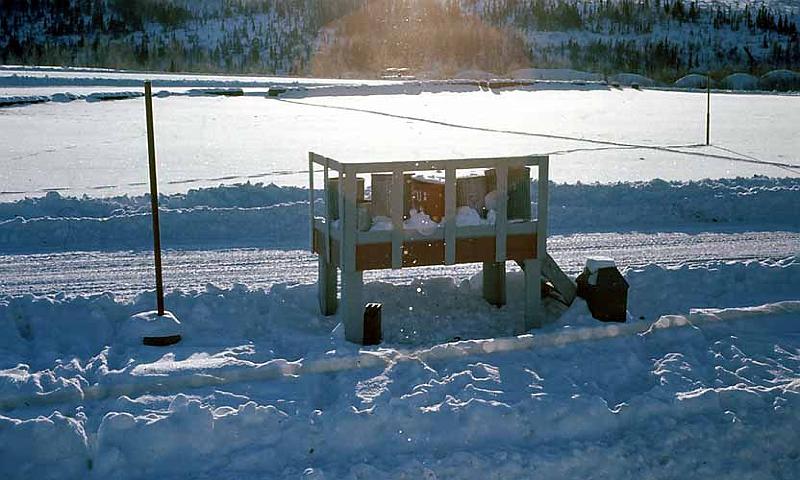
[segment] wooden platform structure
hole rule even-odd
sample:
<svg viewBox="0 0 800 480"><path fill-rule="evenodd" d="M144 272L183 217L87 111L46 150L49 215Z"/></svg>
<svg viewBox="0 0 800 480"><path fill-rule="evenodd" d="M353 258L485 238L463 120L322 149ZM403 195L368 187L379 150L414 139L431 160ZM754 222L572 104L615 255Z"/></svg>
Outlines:
<svg viewBox="0 0 800 480"><path fill-rule="evenodd" d="M368 270L482 262L483 266L483 294L487 301L498 306L505 304L505 262L513 259L523 268L525 283L525 315L514 326L515 333L519 334L540 326L543 320L541 291L542 267L547 257L546 248L548 205L548 156L533 156L388 162L342 162L309 152L309 181L310 229L313 251L319 255L319 304L323 315L334 315L338 310L337 287L337 269L341 270L341 313L347 340L358 343L363 342L363 271ZM445 216L437 229L429 236L403 227L404 173L443 170L445 178ZM456 170L494 169L496 173L497 206L495 225L456 226ZM374 173L392 173L391 208L392 229L384 231L358 231L357 193L358 176ZM509 221L507 217L508 191L508 170L522 167L535 167L538 171L537 219ZM314 206L314 170L322 166L324 198L328 199L331 174L336 171L338 178L338 220L334 222L327 213L317 217Z"/></svg>

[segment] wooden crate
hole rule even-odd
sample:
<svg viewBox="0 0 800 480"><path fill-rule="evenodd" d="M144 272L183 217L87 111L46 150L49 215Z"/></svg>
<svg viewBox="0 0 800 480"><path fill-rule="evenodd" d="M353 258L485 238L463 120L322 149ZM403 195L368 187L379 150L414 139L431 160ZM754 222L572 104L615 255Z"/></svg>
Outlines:
<svg viewBox="0 0 800 480"><path fill-rule="evenodd" d="M445 214L445 181L426 177L415 176L411 178L410 186L411 206L415 210L428 214L434 222L440 222Z"/></svg>

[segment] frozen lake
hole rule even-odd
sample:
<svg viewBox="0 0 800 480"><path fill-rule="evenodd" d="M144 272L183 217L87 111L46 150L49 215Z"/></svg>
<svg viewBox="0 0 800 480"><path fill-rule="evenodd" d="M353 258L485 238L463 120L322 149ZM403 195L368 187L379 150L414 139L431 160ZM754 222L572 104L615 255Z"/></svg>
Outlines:
<svg viewBox="0 0 800 480"><path fill-rule="evenodd" d="M375 86L331 88L331 96L295 95L283 100L265 98L258 88L246 89L246 97L172 96L154 99L160 189L169 194L196 187L247 181L295 185L306 184L307 152L311 150L341 160L400 160L535 154L551 154L551 178L557 182L609 182L653 179L680 180L760 175L800 176L800 96L716 93L712 98L712 147L699 146L705 142L705 93L697 92L547 86L495 91L447 91L377 95ZM146 191L147 165L143 98L106 102L57 102L0 109L0 202L59 189L63 194L102 196ZM137 87L113 85L104 86L3 86L0 96L133 90ZM186 88L165 87L176 94Z"/></svg>

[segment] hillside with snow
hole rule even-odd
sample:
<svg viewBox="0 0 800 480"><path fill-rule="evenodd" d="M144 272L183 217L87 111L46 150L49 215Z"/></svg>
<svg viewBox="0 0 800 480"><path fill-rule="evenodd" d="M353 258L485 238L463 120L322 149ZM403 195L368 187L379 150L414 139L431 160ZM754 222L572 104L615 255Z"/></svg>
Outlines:
<svg viewBox="0 0 800 480"><path fill-rule="evenodd" d="M118 1L41 0L34 2L4 2L0 7L0 63L15 64L94 66L156 70L343 76L375 78L388 66L410 67L414 73L435 78L456 76L461 71L477 69L508 77L514 69L532 67L583 70L607 76L619 73L637 73L669 84L688 73L712 71L718 79L735 71L759 76L774 69L797 69L800 62L800 4L794 1L742 1L628 0L611 1L523 0L264 0L243 2L228 0L154 0Z"/></svg>

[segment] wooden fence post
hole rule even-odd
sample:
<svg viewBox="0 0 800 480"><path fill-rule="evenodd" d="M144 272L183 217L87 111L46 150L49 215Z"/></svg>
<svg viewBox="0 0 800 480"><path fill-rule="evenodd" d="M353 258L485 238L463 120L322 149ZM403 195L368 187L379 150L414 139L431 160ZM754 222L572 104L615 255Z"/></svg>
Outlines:
<svg viewBox="0 0 800 480"><path fill-rule="evenodd" d="M160 237L160 229L158 203L158 198L153 121L152 94L151 81L145 81L144 85L145 89L145 99L147 132L150 188L153 231L153 242L156 282L157 304L158 315L163 317L165 312L164 301Z"/></svg>

